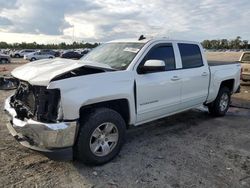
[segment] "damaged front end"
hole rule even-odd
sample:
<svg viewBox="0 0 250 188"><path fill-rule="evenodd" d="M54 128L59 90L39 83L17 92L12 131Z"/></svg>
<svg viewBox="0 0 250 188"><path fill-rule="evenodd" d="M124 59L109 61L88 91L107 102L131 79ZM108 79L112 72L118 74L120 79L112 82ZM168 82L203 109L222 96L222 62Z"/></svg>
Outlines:
<svg viewBox="0 0 250 188"><path fill-rule="evenodd" d="M14 95L6 99L4 108L9 118L9 122L7 127L14 138L24 146L43 153L51 159L60 160L72 160L73 152L72 148L74 144L78 124L77 120L71 121L63 121L61 104L60 99L61 98L59 89L47 89L46 86L35 86L23 81L20 81L19 85Z"/></svg>
<svg viewBox="0 0 250 188"><path fill-rule="evenodd" d="M57 89L47 89L46 86L33 86L26 82L22 81L21 80L19 86L17 89L15 94L11 97L10 104L16 111L17 113L17 118L23 120L26 118L32 119L37 121L49 123L54 123L62 119L58 119L58 112L60 101L60 91Z"/></svg>

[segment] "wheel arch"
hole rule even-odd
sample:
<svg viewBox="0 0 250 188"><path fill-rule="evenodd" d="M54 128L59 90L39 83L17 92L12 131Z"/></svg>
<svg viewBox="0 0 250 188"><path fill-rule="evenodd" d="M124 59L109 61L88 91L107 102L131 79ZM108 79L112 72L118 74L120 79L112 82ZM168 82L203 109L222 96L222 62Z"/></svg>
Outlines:
<svg viewBox="0 0 250 188"><path fill-rule="evenodd" d="M129 102L128 99L123 98L121 99L117 99L113 100L105 101L100 102L86 105L87 106L82 106L79 111L79 118L84 118L85 114L89 114L90 113L96 108L101 108L103 107L112 109L119 113L123 118L126 123L128 129L128 125L130 124L131 117L130 112Z"/></svg>
<svg viewBox="0 0 250 188"><path fill-rule="evenodd" d="M234 88L235 80L236 79L227 79L229 80L225 80L221 82L219 90L223 87L227 87L230 91L232 93Z"/></svg>

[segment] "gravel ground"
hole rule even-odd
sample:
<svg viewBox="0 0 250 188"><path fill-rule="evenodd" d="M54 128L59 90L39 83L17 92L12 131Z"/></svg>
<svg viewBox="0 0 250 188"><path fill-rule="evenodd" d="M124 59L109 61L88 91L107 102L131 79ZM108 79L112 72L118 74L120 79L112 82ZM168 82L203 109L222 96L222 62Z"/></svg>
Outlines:
<svg viewBox="0 0 250 188"><path fill-rule="evenodd" d="M234 96L232 106L225 117L219 118L214 118L210 117L206 110L202 108L189 111L167 118L152 122L129 130L127 134L127 141L118 157L109 163L102 166L92 167L87 166L75 161L71 162L59 162L50 160L36 152L25 148L16 142L12 136L8 133L6 126L7 121L3 111L3 103L5 98L10 95L13 91L0 91L0 183L1 187L151 187L205 187L209 188L216 187L250 187L250 88L250 84L243 84L241 93ZM19 65L18 62L13 65L4 67L10 70L15 66ZM0 65L0 70L4 66Z"/></svg>

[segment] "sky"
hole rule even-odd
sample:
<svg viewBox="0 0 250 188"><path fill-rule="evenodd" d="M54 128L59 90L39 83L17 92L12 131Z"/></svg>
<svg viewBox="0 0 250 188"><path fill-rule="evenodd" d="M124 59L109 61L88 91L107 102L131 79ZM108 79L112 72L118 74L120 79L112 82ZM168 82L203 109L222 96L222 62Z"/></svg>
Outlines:
<svg viewBox="0 0 250 188"><path fill-rule="evenodd" d="M167 37L174 39L201 41L205 39L219 39L224 38L231 39L240 36L244 39L250 40L250 0L0 0L0 41L10 42L8 43L21 42L54 43L64 42L71 43L72 41L97 42L103 42L121 38L138 38L141 34L152 37Z"/></svg>

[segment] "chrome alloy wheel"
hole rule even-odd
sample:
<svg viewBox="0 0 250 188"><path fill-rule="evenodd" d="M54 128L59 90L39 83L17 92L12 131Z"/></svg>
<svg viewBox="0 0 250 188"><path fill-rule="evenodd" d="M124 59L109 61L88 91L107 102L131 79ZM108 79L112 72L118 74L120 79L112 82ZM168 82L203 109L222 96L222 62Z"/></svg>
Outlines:
<svg viewBox="0 0 250 188"><path fill-rule="evenodd" d="M107 123L103 123L96 128L93 132L90 138L90 148L93 154L97 156L105 156L109 154L114 149L117 144L119 137L118 129L117 129L116 125L110 122L105 122Z"/></svg>
<svg viewBox="0 0 250 188"><path fill-rule="evenodd" d="M226 110L227 106L228 108L229 98L228 96L225 92L221 97L219 107L220 105L220 110L222 111Z"/></svg>

